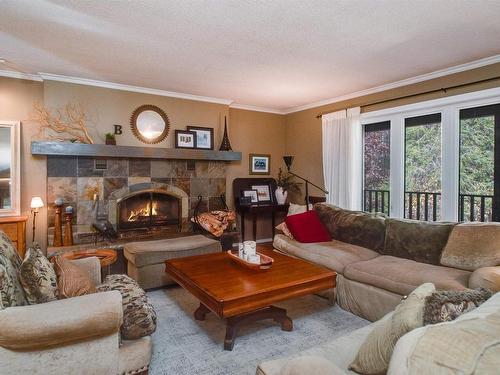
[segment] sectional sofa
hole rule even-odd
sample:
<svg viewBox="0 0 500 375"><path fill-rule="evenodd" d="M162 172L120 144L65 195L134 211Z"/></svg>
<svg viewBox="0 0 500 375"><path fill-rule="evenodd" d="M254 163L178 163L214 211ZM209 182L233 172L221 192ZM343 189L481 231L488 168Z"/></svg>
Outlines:
<svg viewBox="0 0 500 375"><path fill-rule="evenodd" d="M497 374L500 367L500 293L496 293L493 297L475 309L460 316L456 320L417 328L407 333L398 340L390 360L387 375L436 374L474 374L490 375ZM363 342L376 327L376 322L348 334L289 357L275 359L258 364L256 375L324 375L357 374L348 369ZM389 313L384 319L391 319L393 314Z"/></svg>
<svg viewBox="0 0 500 375"><path fill-rule="evenodd" d="M332 236L332 241L317 243L300 243L282 234L277 234L274 239L274 247L284 253L320 264L337 272L336 300L342 308L371 321L378 320L395 308L402 298L424 282L434 283L437 289L450 290L462 290L468 288L484 287L495 292L500 290L500 223L459 223L427 222L388 218L382 215L346 210L320 202L313 207Z"/></svg>

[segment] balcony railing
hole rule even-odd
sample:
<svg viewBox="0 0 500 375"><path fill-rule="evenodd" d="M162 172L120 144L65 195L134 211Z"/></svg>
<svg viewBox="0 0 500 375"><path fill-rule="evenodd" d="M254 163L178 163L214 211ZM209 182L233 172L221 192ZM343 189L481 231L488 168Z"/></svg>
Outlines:
<svg viewBox="0 0 500 375"><path fill-rule="evenodd" d="M390 191L385 190L364 189L364 210L368 212L381 212L389 216L390 212Z"/></svg>
<svg viewBox="0 0 500 375"><path fill-rule="evenodd" d="M441 193L437 192L427 192L412 191L408 192L405 192L405 218L428 221L437 221L440 215L440 207Z"/></svg>
<svg viewBox="0 0 500 375"><path fill-rule="evenodd" d="M441 196L440 192L407 191L405 194L405 217L411 219L430 221L436 221L440 219ZM467 194L459 194L459 221L475 221L488 222L492 221L493 199L493 195ZM390 192L386 190L365 189L363 202L365 211L370 212L381 212L387 215L390 215Z"/></svg>
<svg viewBox="0 0 500 375"><path fill-rule="evenodd" d="M493 211L493 195L462 194L461 194L460 193L459 208L459 221L475 221L488 222L492 221Z"/></svg>

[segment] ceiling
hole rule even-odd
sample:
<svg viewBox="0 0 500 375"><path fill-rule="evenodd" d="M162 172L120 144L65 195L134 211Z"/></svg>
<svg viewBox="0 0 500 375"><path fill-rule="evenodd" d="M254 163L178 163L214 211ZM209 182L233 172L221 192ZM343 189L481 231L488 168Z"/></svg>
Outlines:
<svg viewBox="0 0 500 375"><path fill-rule="evenodd" d="M0 58L5 58L10 66L28 73L42 72L224 99L240 104L287 112L298 107L500 54L500 0L434 0L407 1L397 0L229 0L207 1L198 0L72 1L46 0L2 0L0 4Z"/></svg>

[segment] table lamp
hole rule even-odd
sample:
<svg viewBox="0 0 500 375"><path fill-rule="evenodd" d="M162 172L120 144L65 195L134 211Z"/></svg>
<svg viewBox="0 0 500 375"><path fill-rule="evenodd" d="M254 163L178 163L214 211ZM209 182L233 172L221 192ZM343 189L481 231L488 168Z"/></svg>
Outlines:
<svg viewBox="0 0 500 375"><path fill-rule="evenodd" d="M31 211L33 214L33 218L32 237L32 242L34 242L35 238L36 219L36 215L38 214L40 208L44 206L44 205L43 201L41 197L32 197L31 203L30 208L31 206Z"/></svg>
<svg viewBox="0 0 500 375"><path fill-rule="evenodd" d="M309 196L308 185L310 184L322 191L323 193L328 194L329 194L329 192L315 184L304 178L290 171L291 167L294 157L292 156L283 156L283 159L287 168L289 174L290 174L304 181L305 183L305 193L306 209L309 210Z"/></svg>

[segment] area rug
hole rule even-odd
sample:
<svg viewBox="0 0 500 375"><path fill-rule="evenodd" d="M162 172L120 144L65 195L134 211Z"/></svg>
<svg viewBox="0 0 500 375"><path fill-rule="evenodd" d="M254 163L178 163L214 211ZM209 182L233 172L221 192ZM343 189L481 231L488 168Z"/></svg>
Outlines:
<svg viewBox="0 0 500 375"><path fill-rule="evenodd" d="M287 309L288 314L293 321L294 328L292 332L281 331L280 326L271 320L258 322L241 328L232 351L223 351L223 344L225 333L224 321L219 319L212 313L208 314L205 321L194 321L193 313L200 303L181 287L176 286L150 292L148 295L157 312L158 326L153 336L153 352L149 375L227 375L231 374L246 375L254 375L258 364L263 361L290 355L326 342L369 324L369 322L343 310L336 306L329 306L324 298L313 295L296 298L276 305Z"/></svg>

